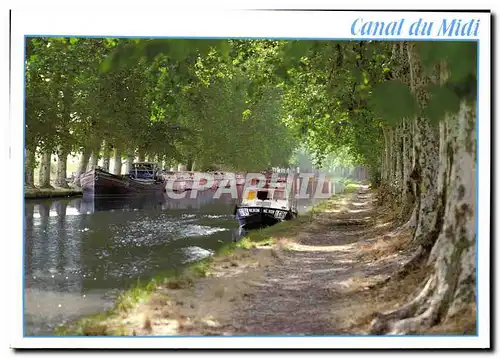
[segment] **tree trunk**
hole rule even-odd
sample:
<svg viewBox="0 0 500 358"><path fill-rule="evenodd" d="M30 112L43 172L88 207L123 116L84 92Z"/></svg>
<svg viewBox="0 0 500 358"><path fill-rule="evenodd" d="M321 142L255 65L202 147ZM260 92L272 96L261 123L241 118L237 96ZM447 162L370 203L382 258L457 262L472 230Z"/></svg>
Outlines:
<svg viewBox="0 0 500 358"><path fill-rule="evenodd" d="M457 119L453 118L445 124L452 127L452 132L456 130L456 141L451 141L449 136L443 136L442 140L448 142L441 163L446 160L451 178L447 181L439 181L446 191L444 197L446 205L444 225L429 259L430 263L434 262L441 288L445 286L450 292L443 298L445 306L449 308L447 313L448 317L454 314L475 300L475 249L476 241L475 218L475 201L476 145L475 138L476 116L476 109L475 104L462 101Z"/></svg>
<svg viewBox="0 0 500 358"><path fill-rule="evenodd" d="M89 164L90 160L91 152L90 148L84 148L80 158L79 165L78 164L76 175L77 177L85 172Z"/></svg>
<svg viewBox="0 0 500 358"><path fill-rule="evenodd" d="M389 151L390 141L388 133L388 129L384 127L383 131L384 137L384 146L382 172L382 180L385 185L390 185L390 158ZM342 176L344 176L343 174L342 172Z"/></svg>
<svg viewBox="0 0 500 358"><path fill-rule="evenodd" d="M97 151L93 151L89 159L87 170L91 170L95 169L98 165L99 157L99 152Z"/></svg>
<svg viewBox="0 0 500 358"><path fill-rule="evenodd" d="M89 161L91 152L90 148L84 148L82 153L81 154L74 180L74 185L79 186L80 186L80 177L87 169L88 164L89 166Z"/></svg>
<svg viewBox="0 0 500 358"><path fill-rule="evenodd" d="M113 174L118 175L122 174L121 173L122 167L122 160L121 151L117 149L115 149L114 153L113 164L114 162L113 170Z"/></svg>
<svg viewBox="0 0 500 358"><path fill-rule="evenodd" d="M129 173L132 167L134 160L134 156L133 154L129 154L128 156L127 154L126 169L126 173Z"/></svg>
<svg viewBox="0 0 500 358"><path fill-rule="evenodd" d="M475 124L476 120L475 105L462 100L459 113L442 124L440 130L439 171L437 190L443 193L444 210L441 215L441 225L439 234L427 262L433 269L423 288L411 302L392 312L380 315L372 323L373 333L381 333L401 334L418 332L423 328L429 327L459 315L470 310L475 310L475 287L476 277L475 256L476 235L475 228L475 180L476 162Z"/></svg>
<svg viewBox="0 0 500 358"><path fill-rule="evenodd" d="M52 156L51 151L45 151L42 155L39 171L39 181L38 186L41 188L50 188L52 187L50 182L51 164L51 158Z"/></svg>
<svg viewBox="0 0 500 358"><path fill-rule="evenodd" d="M139 162L143 162L145 161L146 155L144 151L140 149L138 151L138 160Z"/></svg>
<svg viewBox="0 0 500 358"><path fill-rule="evenodd" d="M417 135L417 118L412 118L407 121L403 120L403 125L405 125L408 138L407 145L405 149L406 157L404 166L405 168L406 183L405 188L407 194L403 214L411 211L410 218L402 228L403 229L411 228L414 234L419 220L420 208L421 170L419 158L419 145ZM411 90L416 97L420 104L425 106L426 96L426 79L414 58L414 48L412 44L408 43L403 43L400 47L400 55L407 71L400 71L399 78L409 84Z"/></svg>
<svg viewBox="0 0 500 358"><path fill-rule="evenodd" d="M388 128L388 136L389 140L388 147L389 152L388 165L388 173L390 186L395 190L397 190L397 188L395 184L395 178L394 167L395 163L394 152L394 132L392 128Z"/></svg>
<svg viewBox="0 0 500 358"><path fill-rule="evenodd" d="M448 115L444 121L439 124L439 132L423 119L412 120L412 169L410 177L416 201L411 221L416 223L413 239L420 247L415 257L428 257L426 265L432 269L420 290L413 295L413 299L403 306L391 312L379 315L372 323L372 333L385 333L396 334L419 333L424 329L459 315L475 313L475 280L476 276L475 257L476 234L475 229L475 160L476 156L475 129L476 116L475 105L462 99L459 112L452 116ZM413 60L413 45L407 45L410 82L410 86L421 105L425 106L428 94L426 88L429 81L437 79L425 75L417 62ZM440 80L442 85L446 76L445 64L441 64Z"/></svg>
<svg viewBox="0 0 500 358"><path fill-rule="evenodd" d="M403 138L402 142L403 150L403 157L402 162L403 168L403 173L402 177L403 183L403 191L402 196L403 204L402 217L405 218L412 212L415 206L416 199L412 181L410 177L412 168L413 156L412 158L413 150L413 143L414 139L412 133L412 125L413 120L403 119ZM414 222L409 221L409 226L414 227L416 226L416 213L414 215L410 215L410 218L415 220Z"/></svg>
<svg viewBox="0 0 500 358"><path fill-rule="evenodd" d="M434 244L441 228L442 204L440 199L441 195L437 188L438 165L439 137L438 130L430 124L428 120L419 118L413 121L413 150L414 154L413 161L413 170L410 176L414 185L415 207L416 213L411 217L416 219L413 241L422 246L422 255L427 255ZM408 45L407 50L409 69L410 67L411 88L420 104L424 109L428 100L427 87L431 79L424 74L422 67L415 59L414 46Z"/></svg>
<svg viewBox="0 0 500 358"><path fill-rule="evenodd" d="M35 151L26 149L25 154L25 186L29 188L34 188L34 173L36 165L36 162Z"/></svg>
<svg viewBox="0 0 500 358"><path fill-rule="evenodd" d="M67 162L68 152L65 148L60 148L58 151L57 173L56 175L55 186L63 188L69 188L69 187L66 180L67 176Z"/></svg>
<svg viewBox="0 0 500 358"><path fill-rule="evenodd" d="M98 163L98 156L96 156L94 151L91 151L91 155L89 156L89 160L87 164L86 171L88 171L92 170L96 168Z"/></svg>
<svg viewBox="0 0 500 358"><path fill-rule="evenodd" d="M395 130L394 137L394 145L395 163L394 176L395 184L398 196L398 202L403 203L404 194L403 171L403 166L404 154L402 145L403 139L403 128L402 124Z"/></svg>
<svg viewBox="0 0 500 358"><path fill-rule="evenodd" d="M92 148L92 152L88 165L87 170L91 170L95 169L98 165L100 157L101 146L101 142L99 140L98 144L94 145Z"/></svg>
<svg viewBox="0 0 500 358"><path fill-rule="evenodd" d="M110 167L110 159L111 155L112 147L106 140L104 144L103 155L103 162L102 166L103 170L108 171L109 173Z"/></svg>
<svg viewBox="0 0 500 358"><path fill-rule="evenodd" d="M418 157L420 173L418 182L419 188L418 193L420 194L418 220L414 234L413 240L418 244L423 247L425 253L429 253L436 240L441 228L441 219L443 214L440 208L440 193L437 189L437 185L436 180L438 173L439 155L438 157L439 148L438 133L426 120L420 119L417 126L416 139L419 148Z"/></svg>

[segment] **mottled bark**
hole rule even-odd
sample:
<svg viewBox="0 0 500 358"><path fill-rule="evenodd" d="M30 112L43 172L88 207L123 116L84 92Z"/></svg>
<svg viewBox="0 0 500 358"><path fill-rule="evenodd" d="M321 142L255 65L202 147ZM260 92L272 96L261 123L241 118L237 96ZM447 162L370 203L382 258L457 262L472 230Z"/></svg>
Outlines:
<svg viewBox="0 0 500 358"><path fill-rule="evenodd" d="M439 143L437 130L429 124L427 120L420 119L417 128L417 142L420 148L418 157L420 173L418 184L419 185L420 203L419 207L418 220L413 240L422 247L428 253L436 240L440 230L441 223L440 223L443 213L440 209L440 193L437 187L437 178L439 162L438 151L439 153Z"/></svg>
<svg viewBox="0 0 500 358"><path fill-rule="evenodd" d="M421 190L426 188L422 186L422 163L424 166L424 170L431 169L426 167L428 163L425 151L421 156L423 142L428 139L420 132L419 124L425 124L423 119L415 118L410 118L407 124L407 132L411 140L406 149L411 156L407 160L406 167L408 179L407 186L408 194L407 198L412 202L413 206L409 220L403 227L413 229L413 236L422 218L420 216L422 211L421 204ZM407 73L403 72L399 74L409 85L412 92L415 96L421 107L425 109L427 98L427 88L428 80L422 71L420 64L416 61L414 48L414 44L409 43L405 43L404 50L401 55L407 69ZM430 141L434 144L434 138ZM428 196L434 194L428 192ZM426 151L428 145L424 146ZM408 211L407 207L404 211ZM426 205L429 205L427 200Z"/></svg>
<svg viewBox="0 0 500 358"><path fill-rule="evenodd" d="M411 302L396 310L379 316L372 323L372 332L398 334L418 332L423 328L437 324L462 312L475 302L475 279L476 275L475 258L476 235L475 226L475 178L476 162L475 123L476 119L475 105L462 100L459 113L442 124L440 128L439 171L437 190L443 192L444 211L441 216L439 235L429 256L428 263L433 269L422 290Z"/></svg>
<svg viewBox="0 0 500 358"><path fill-rule="evenodd" d="M127 154L126 167L126 173L129 173L132 167L134 160L134 156L133 154L129 154L128 156Z"/></svg>
<svg viewBox="0 0 500 358"><path fill-rule="evenodd" d="M111 144L106 141L105 142L103 146L103 157L102 155L103 161L102 167L105 171L109 171L110 169L110 161L112 148Z"/></svg>
<svg viewBox="0 0 500 358"><path fill-rule="evenodd" d="M383 130L384 140L384 151L383 151L381 176L382 182L385 186L390 184L389 165L390 167L389 160L390 162L389 149L390 142L389 140L388 129L384 128ZM343 178L344 174L343 171L342 169L341 175Z"/></svg>
<svg viewBox="0 0 500 358"><path fill-rule="evenodd" d="M57 155L58 159L57 166L55 183L55 186L63 188L69 188L69 186L66 180L67 176L67 164L68 150L64 148L60 148L58 151Z"/></svg>
<svg viewBox="0 0 500 358"><path fill-rule="evenodd" d="M403 140L402 138L403 156L402 166L403 172L402 178L403 182L403 216L407 217L408 213L412 212L415 205L415 194L410 176L412 168L413 155L413 145L414 139L412 134L413 120L403 118L402 125ZM413 223L409 222L409 225L416 225L416 221ZM416 212L415 214L415 221L416 219Z"/></svg>
<svg viewBox="0 0 500 358"><path fill-rule="evenodd" d="M409 219L403 227L403 229L412 228L410 229L415 229L417 225L420 209L420 197L418 181L420 173L418 163L418 155L415 132L416 120L414 119L409 120L409 125L408 132L411 138L411 147L408 148L408 160L406 164L408 170L407 175L407 182L409 197L412 203L411 208L411 214Z"/></svg>
<svg viewBox="0 0 500 358"><path fill-rule="evenodd" d="M51 168L51 161L52 153L49 151L45 151L42 155L40 163L39 172L39 181L38 186L41 188L51 188L50 178Z"/></svg>
<svg viewBox="0 0 500 358"><path fill-rule="evenodd" d="M475 255L476 238L475 217L475 198L476 150L475 133L476 115L475 104L462 101L458 118L451 118L445 125L451 129L441 131L445 134L442 139L446 144L442 160L447 162L446 166L449 170L448 179L443 172L440 184L444 188L445 211L443 227L429 258L429 263L434 263L437 275L439 299L443 300L439 309L441 314L445 311L448 317L454 314L475 300ZM444 133L456 132L455 138Z"/></svg>
<svg viewBox="0 0 500 358"><path fill-rule="evenodd" d="M98 144L94 145L92 148L91 154L87 168L87 170L91 170L96 168L98 165L100 157L101 146L101 142L99 140Z"/></svg>
<svg viewBox="0 0 500 358"><path fill-rule="evenodd" d="M403 159L404 161L402 144L403 140L403 129L401 123L394 132L393 148L394 162L394 181L395 189L397 193L399 202L403 204L404 194L403 171Z"/></svg>
<svg viewBox="0 0 500 358"><path fill-rule="evenodd" d="M121 151L117 149L114 150L113 167L113 174L118 175L120 175L122 170L122 158Z"/></svg>
<svg viewBox="0 0 500 358"><path fill-rule="evenodd" d="M87 169L87 167L89 163L90 158L91 150L90 148L84 148L81 154L78 165L73 184L77 185L75 186L80 186L80 177Z"/></svg>
<svg viewBox="0 0 500 358"><path fill-rule="evenodd" d="M389 181L392 188L397 192L397 186L395 180L396 176L395 169L396 160L395 145L396 140L395 139L395 133L393 128L390 128L389 132L389 160L388 164L389 172Z"/></svg>
<svg viewBox="0 0 500 358"><path fill-rule="evenodd" d="M417 221L413 241L421 246L425 254L428 254L435 242L440 231L443 212L440 208L440 199L441 194L437 189L437 178L439 166L439 135L437 127L430 124L428 119L418 118L414 122L414 132L415 154L412 179L414 179L417 201ZM425 75L415 53L414 44L407 46L408 61L410 69L411 81L411 88L422 108L426 107L429 97L427 89L431 79Z"/></svg>
<svg viewBox="0 0 500 358"><path fill-rule="evenodd" d="M25 186L29 188L33 188L35 186L34 181L34 173L36 165L36 162L35 151L26 149L25 154Z"/></svg>
<svg viewBox="0 0 500 358"><path fill-rule="evenodd" d="M414 241L418 246L411 263L420 262L426 258L430 274L412 300L392 312L381 314L372 322L372 333L388 333L395 334L418 333L424 328L440 323L472 307L475 301L475 256L476 235L475 230L475 160L476 154L475 131L475 104L462 100L457 115L450 115L436 127L429 124L427 120L420 118L411 121L411 143L407 141L403 151L406 157L411 153L411 173L409 177L412 182L411 188L415 197L415 203L411 218L406 227L415 224ZM406 44L408 63L409 84L421 106L425 107L428 95L427 86L430 81L436 82L438 77L430 77L423 73L413 49L414 44ZM446 77L445 65L441 64L440 80L442 85ZM408 165L410 160L406 159L402 165Z"/></svg>
<svg viewBox="0 0 500 358"><path fill-rule="evenodd" d="M99 151L93 151L91 155L88 163L87 170L91 170L96 168L98 166L99 156Z"/></svg>

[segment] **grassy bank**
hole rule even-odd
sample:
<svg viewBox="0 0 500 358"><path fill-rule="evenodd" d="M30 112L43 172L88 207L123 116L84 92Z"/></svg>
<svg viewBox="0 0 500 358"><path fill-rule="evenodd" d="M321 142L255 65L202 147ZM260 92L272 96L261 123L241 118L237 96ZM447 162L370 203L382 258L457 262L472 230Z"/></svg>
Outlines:
<svg viewBox="0 0 500 358"><path fill-rule="evenodd" d="M284 236L290 237L298 234L314 220L314 215L330 208L332 200L327 200L312 208L308 213L298 216L295 220L283 222L267 228L250 232L247 236L238 242L227 245L218 250L214 255L197 262L182 270L162 272L152 279L146 282L141 282L125 292L118 298L114 307L106 312L83 318L71 324L59 327L56 331L56 335L73 336L80 336L85 335L89 336L104 335L112 336L131 335L135 334L126 330L119 317L125 315L139 305L149 300L153 294L160 291L164 288L171 289L179 289L193 286L196 281L207 277L216 264L223 261L230 266L238 266L238 261L241 256L250 256L253 248L274 245ZM357 190L360 184L352 183L347 183L345 193L335 196L340 199ZM167 303L172 299L167 294L161 294L161 298Z"/></svg>
<svg viewBox="0 0 500 358"><path fill-rule="evenodd" d="M46 198L69 197L78 196L82 195L82 190L75 188L61 188L56 187L52 188L46 188L42 189L36 188L24 188L24 195L25 199L37 199Z"/></svg>

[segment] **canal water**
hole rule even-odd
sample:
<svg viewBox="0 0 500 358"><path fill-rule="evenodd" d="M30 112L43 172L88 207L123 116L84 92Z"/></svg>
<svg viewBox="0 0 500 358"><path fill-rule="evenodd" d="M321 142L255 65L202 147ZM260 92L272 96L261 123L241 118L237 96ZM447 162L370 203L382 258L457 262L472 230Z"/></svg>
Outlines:
<svg viewBox="0 0 500 358"><path fill-rule="evenodd" d="M57 326L86 315L105 311L112 307L118 294L139 281L146 281L162 271L181 268L192 262L209 256L216 250L232 241L238 226L233 214L236 199L225 193L216 199L213 191L199 192L196 198L173 199L164 194L130 198L80 198L56 200L25 200L24 284L24 335L51 335ZM319 200L303 199L299 201L299 211L304 211Z"/></svg>

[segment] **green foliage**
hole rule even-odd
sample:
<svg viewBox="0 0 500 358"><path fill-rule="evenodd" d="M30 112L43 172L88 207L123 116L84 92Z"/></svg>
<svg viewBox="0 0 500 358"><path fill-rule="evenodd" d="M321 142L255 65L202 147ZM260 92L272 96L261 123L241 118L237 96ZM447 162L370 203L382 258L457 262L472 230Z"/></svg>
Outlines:
<svg viewBox="0 0 500 358"><path fill-rule="evenodd" d="M281 165L286 163L296 143L281 122L283 95L273 75L280 44L276 41L265 41L157 40L34 38L27 41L27 148L54 150L63 144L73 151L99 147L105 139L108 149L117 149L125 154L143 153L170 162L196 162L199 167L207 167L217 163L234 170L261 170L271 165Z"/></svg>
<svg viewBox="0 0 500 358"><path fill-rule="evenodd" d="M292 65L301 61L303 57L308 55L308 53L314 45L316 43L313 41L297 40L295 41L290 41L286 42L283 48L283 52L285 59L285 64Z"/></svg>
<svg viewBox="0 0 500 358"><path fill-rule="evenodd" d="M418 105L413 94L408 86L399 80L395 80L387 81L377 85L373 90L371 102L374 111L378 116L386 121L390 125L397 125L402 118L413 118L418 112Z"/></svg>
<svg viewBox="0 0 500 358"><path fill-rule="evenodd" d="M146 154L171 163L194 162L197 168L207 168L216 164L232 170L261 170L270 166L289 166L293 161L293 154L299 146L307 151L316 167L367 165L375 173L379 168L383 141L382 128L398 125L400 120L423 114L436 123L446 114L457 110L459 101L464 98L474 99L476 86L476 42L416 43L421 63L429 72L435 73L437 65L448 75L441 87L428 87L430 100L422 111L406 83L392 77L404 64L405 54L393 50L396 45L389 42L331 41L221 40L187 39L133 39L31 38L26 40L26 145L28 149L69 150L77 152L85 148L99 148L104 141L125 154Z"/></svg>
<svg viewBox="0 0 500 358"><path fill-rule="evenodd" d="M425 117L429 119L434 123L438 122L444 118L445 114L449 113L457 113L459 109L460 102L460 98L458 96L453 90L446 86L440 86L434 85L429 88L430 99L425 110Z"/></svg>
<svg viewBox="0 0 500 358"><path fill-rule="evenodd" d="M451 91L460 99L475 100L477 95L477 42L457 42L453 41L451 42L424 42L417 45L421 62L429 74L438 65L442 76L446 75L446 81L442 85L447 88L442 91L447 93L438 95L446 97L446 102L442 105L446 108L438 112L444 113L448 111L450 106Z"/></svg>
<svg viewBox="0 0 500 358"><path fill-rule="evenodd" d="M418 43L417 46L421 63L429 72L436 64L445 63L449 74L449 81L453 83L459 83L463 81L469 81L470 76L476 78L477 66L477 42L465 42L452 41L448 42L426 42Z"/></svg>
<svg viewBox="0 0 500 358"><path fill-rule="evenodd" d="M221 55L227 56L230 49L228 42L224 40L185 39L147 39L145 40L138 40L130 42L121 42L116 48L103 62L101 68L102 72L107 72L114 68L134 66L138 61L145 60L152 63L158 55L163 55L172 60L180 62L197 55L205 56L214 48L218 50Z"/></svg>

